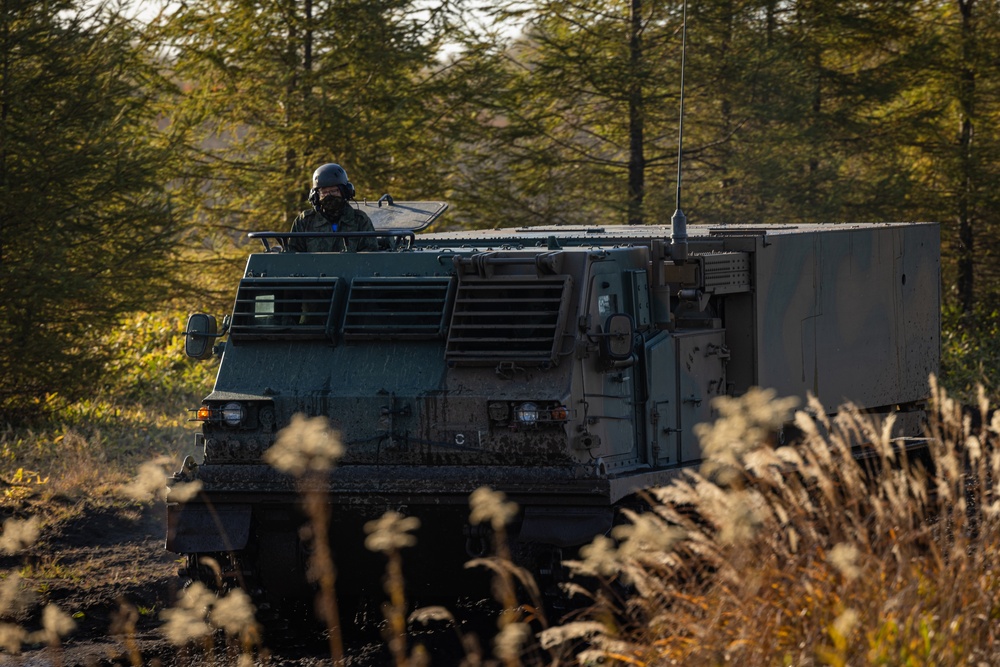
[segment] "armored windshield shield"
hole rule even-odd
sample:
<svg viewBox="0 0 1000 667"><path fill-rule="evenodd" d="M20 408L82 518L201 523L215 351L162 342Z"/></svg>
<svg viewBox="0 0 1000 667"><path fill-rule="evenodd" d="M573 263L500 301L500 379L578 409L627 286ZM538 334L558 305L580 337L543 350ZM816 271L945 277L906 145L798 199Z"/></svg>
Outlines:
<svg viewBox="0 0 1000 667"><path fill-rule="evenodd" d="M387 194L375 202L366 201L358 202L359 208L367 214L372 221L375 230L410 230L414 232L419 232L426 228L448 208L448 204L444 202L426 201L395 201Z"/></svg>

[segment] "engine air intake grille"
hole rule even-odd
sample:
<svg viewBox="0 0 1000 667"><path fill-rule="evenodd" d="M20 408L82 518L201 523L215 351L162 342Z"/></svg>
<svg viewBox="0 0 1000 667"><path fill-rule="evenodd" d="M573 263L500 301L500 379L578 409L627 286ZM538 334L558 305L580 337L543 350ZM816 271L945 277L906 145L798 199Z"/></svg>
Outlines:
<svg viewBox="0 0 1000 667"><path fill-rule="evenodd" d="M337 296L343 289L341 280L337 278L245 278L239 284L230 331L230 340L236 343L254 340L299 340L322 339L333 340L336 326L335 309L338 301Z"/></svg>
<svg viewBox="0 0 1000 667"><path fill-rule="evenodd" d="M507 276L484 278L463 276L459 283L446 346L446 360L455 363L494 363L506 361L547 365L556 362L568 309L570 276L555 276L540 278L532 276Z"/></svg>
<svg viewBox="0 0 1000 667"><path fill-rule="evenodd" d="M401 278L355 278L352 282L345 315L343 331L345 339L351 340L376 339L419 339L443 337L447 322L446 317L448 306L453 289L454 279L449 277L407 277Z"/></svg>

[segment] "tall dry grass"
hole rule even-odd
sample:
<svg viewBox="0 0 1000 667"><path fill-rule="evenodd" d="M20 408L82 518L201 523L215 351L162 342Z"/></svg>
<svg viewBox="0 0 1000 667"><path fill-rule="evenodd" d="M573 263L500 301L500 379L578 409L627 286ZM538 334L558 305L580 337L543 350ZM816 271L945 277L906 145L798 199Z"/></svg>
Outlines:
<svg viewBox="0 0 1000 667"><path fill-rule="evenodd" d="M650 491L650 511L633 515L609 537L597 538L570 567L578 574L598 577L602 584L588 591L594 603L581 617L542 634L542 645L577 644L580 664L627 665L992 665L1000 663L1000 471L1000 416L993 414L981 391L978 408L966 412L932 380L933 406L926 459L914 460L889 437L891 427L850 406L829 420L815 403L793 416L804 437L797 446L776 447L770 435L790 407L765 391L719 402L720 419L700 432L708 460L701 470L672 485ZM872 457L865 465L854 458L851 443L867 443Z"/></svg>

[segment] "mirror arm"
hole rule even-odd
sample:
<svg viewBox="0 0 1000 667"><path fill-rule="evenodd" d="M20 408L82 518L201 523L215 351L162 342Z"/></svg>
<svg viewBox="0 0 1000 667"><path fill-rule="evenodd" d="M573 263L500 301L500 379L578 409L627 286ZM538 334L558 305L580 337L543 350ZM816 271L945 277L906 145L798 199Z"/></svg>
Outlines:
<svg viewBox="0 0 1000 667"><path fill-rule="evenodd" d="M189 336L201 338L219 338L223 336L227 333L225 329L218 333L212 334L203 332L191 331L186 331L182 332L184 335Z"/></svg>
<svg viewBox="0 0 1000 667"><path fill-rule="evenodd" d="M231 325L231 315L226 315L223 320L221 330L217 333L213 334L205 333L206 332L190 331L186 330L182 332L183 335L204 338L221 338L227 334Z"/></svg>
<svg viewBox="0 0 1000 667"><path fill-rule="evenodd" d="M183 334L187 336L190 336L198 338L220 338L226 335L228 328L224 327L222 331L214 334L202 332L192 331L184 331Z"/></svg>

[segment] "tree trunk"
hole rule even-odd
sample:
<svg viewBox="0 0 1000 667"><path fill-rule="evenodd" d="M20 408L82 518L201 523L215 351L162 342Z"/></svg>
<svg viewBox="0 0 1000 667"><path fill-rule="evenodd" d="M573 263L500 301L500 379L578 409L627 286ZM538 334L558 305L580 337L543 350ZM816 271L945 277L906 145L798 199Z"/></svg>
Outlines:
<svg viewBox="0 0 1000 667"><path fill-rule="evenodd" d="M643 82L645 74L645 68L642 39L642 0L631 0L631 9L629 39L630 82L629 95L629 129L628 190L628 225L644 225L643 205L645 184L644 129L644 109Z"/></svg>
<svg viewBox="0 0 1000 667"><path fill-rule="evenodd" d="M632 12L629 23L629 71L631 75L628 100L628 130L629 144L628 167L628 225L640 225L646 223L641 206L646 193L646 158L643 152L644 136L644 117L642 83L645 76L645 66L642 49L642 0L632 0Z"/></svg>
<svg viewBox="0 0 1000 667"><path fill-rule="evenodd" d="M975 187L975 170L973 162L973 147L976 75L975 66L975 37L974 10L975 0L958 0L961 19L961 37L959 75L960 79L959 95L960 111L959 166L958 209L957 288L963 314L971 314L975 304L974 288L975 212L972 199Z"/></svg>

